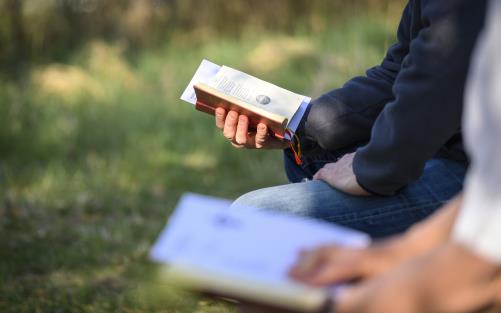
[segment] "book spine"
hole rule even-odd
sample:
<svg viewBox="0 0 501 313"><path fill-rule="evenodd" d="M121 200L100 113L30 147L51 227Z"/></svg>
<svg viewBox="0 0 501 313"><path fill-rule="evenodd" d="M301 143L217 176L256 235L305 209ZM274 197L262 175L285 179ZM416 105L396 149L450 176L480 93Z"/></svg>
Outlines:
<svg viewBox="0 0 501 313"><path fill-rule="evenodd" d="M213 115L215 115L215 110L213 107L203 103L203 102L197 100L196 103L195 108L200 111L203 112Z"/></svg>

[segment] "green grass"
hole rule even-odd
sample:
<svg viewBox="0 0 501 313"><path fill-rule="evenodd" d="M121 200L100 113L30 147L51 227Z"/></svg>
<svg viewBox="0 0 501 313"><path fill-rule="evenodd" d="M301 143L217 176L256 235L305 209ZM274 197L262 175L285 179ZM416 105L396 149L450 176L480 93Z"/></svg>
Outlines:
<svg viewBox="0 0 501 313"><path fill-rule="evenodd" d="M236 39L198 34L178 34L162 48L126 56L119 44L96 41L76 52L65 65L49 64L34 68L21 79L11 80L5 73L1 78L0 97L0 312L231 312L232 308L221 303L154 287L155 267L147 261L147 250L164 225L170 212L181 194L188 191L230 198L254 189L286 182L281 163L281 153L274 151L245 151L233 149L215 128L211 118L177 99L202 58L244 70L284 87L314 96L341 84L350 77L379 62L392 39L394 23L386 21L387 17L371 16L339 22L324 32L313 34L298 31L293 35L249 32Z"/></svg>

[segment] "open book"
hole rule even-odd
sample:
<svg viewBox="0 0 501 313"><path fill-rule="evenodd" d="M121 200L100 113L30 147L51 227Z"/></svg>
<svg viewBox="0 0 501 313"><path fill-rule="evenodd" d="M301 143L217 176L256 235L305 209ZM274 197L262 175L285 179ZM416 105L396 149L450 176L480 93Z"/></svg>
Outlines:
<svg viewBox="0 0 501 313"><path fill-rule="evenodd" d="M228 110L234 110L249 117L251 131L261 122L267 125L271 132L277 137L289 139L296 130L303 115L311 99L307 97L290 91L226 66L220 66L207 60L203 60L189 84L180 98L195 105L196 109L213 115L216 107L222 107Z"/></svg>
<svg viewBox="0 0 501 313"><path fill-rule="evenodd" d="M282 213L257 210L252 208L230 208L230 201L193 194L186 194L182 198L166 226L150 251L150 256L154 261L164 263L162 279L177 286L241 300L305 312L314 312L323 308L327 302L332 289L328 288L315 288L301 284L289 278L287 274L301 250L334 243L351 246L366 246L369 242L369 237L365 234L324 222Z"/></svg>

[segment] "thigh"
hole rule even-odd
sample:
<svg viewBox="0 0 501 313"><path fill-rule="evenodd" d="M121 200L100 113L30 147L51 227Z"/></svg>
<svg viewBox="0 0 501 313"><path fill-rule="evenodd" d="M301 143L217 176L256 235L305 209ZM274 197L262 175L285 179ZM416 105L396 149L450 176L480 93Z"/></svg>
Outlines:
<svg viewBox="0 0 501 313"><path fill-rule="evenodd" d="M374 237L382 237L402 232L415 223L425 218L461 190L465 172L465 165L442 159L433 159L427 163L423 174L418 181L414 182L394 196L382 197L378 196L362 197L357 197L345 194L333 188L321 181L310 181L266 188L247 193L235 201L234 206L246 206L272 210L277 210L320 219L363 231Z"/></svg>
<svg viewBox="0 0 501 313"><path fill-rule="evenodd" d="M294 183L270 187L252 191L243 195L234 201L232 205L233 209L249 208L253 208L286 212L304 216L317 217L324 215L318 213L324 210L328 211L330 206L326 206L326 201L338 203L337 195L340 193L322 181L315 180L298 183Z"/></svg>
<svg viewBox="0 0 501 313"><path fill-rule="evenodd" d="M271 187L250 192L237 199L232 205L233 209L255 208L267 210L280 211L323 220L362 231L374 237L380 237L390 234L397 233L405 228L402 224L425 215L424 210L420 215L421 207L417 202L409 202L405 196L383 197L372 196L368 197L357 197L346 194L331 187L323 181L314 180L301 183L297 183Z"/></svg>

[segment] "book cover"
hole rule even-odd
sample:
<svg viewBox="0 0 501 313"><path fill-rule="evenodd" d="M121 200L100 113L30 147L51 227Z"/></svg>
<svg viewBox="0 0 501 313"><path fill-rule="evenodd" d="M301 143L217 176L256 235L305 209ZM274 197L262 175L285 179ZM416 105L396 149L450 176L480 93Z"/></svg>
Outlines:
<svg viewBox="0 0 501 313"><path fill-rule="evenodd" d="M231 201L193 194L186 194L181 199L169 221L150 251L150 255L153 260L162 264L162 276L164 280L179 287L211 294L303 312L316 312L326 305L333 288L316 288L296 282L288 276L288 270L295 262L301 250L334 243L349 246L366 246L370 240L366 234L328 223L283 213L277 213L249 208L229 208Z"/></svg>
<svg viewBox="0 0 501 313"><path fill-rule="evenodd" d="M272 135L290 140L292 135L296 130L310 102L310 98L290 91L242 72L226 66L220 66L207 60L203 60L190 82L182 94L181 99L194 105L197 110L213 115L217 107L235 110L242 114L248 115L252 132L260 121L264 123L270 128Z"/></svg>

